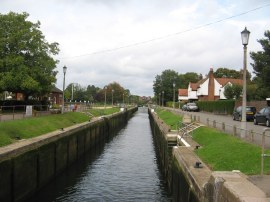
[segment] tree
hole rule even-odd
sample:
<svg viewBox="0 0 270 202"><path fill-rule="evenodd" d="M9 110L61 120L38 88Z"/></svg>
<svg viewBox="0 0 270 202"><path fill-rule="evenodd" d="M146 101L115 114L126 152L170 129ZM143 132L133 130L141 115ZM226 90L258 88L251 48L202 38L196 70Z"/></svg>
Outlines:
<svg viewBox="0 0 270 202"><path fill-rule="evenodd" d="M239 69L241 70L239 71L232 69L230 69L222 67L218 68L214 73L214 77L217 78L225 78L242 79L243 77L243 69ZM251 77L250 71L249 73L247 70L247 81L250 81Z"/></svg>
<svg viewBox="0 0 270 202"><path fill-rule="evenodd" d="M214 77L217 78L232 78L237 79L241 78L241 73L238 71L231 69L221 67L217 69L214 73Z"/></svg>
<svg viewBox="0 0 270 202"><path fill-rule="evenodd" d="M265 38L258 40L258 41L261 45L263 50L261 51L255 52L251 52L250 55L254 62L255 63L251 63L252 66L255 74L257 78L255 80L258 86L258 90L260 91L260 97L263 98L270 97L270 48L270 30L269 30L264 33Z"/></svg>
<svg viewBox="0 0 270 202"><path fill-rule="evenodd" d="M56 65L58 61L52 58L52 55L55 55L59 53L58 43L48 43L40 30L40 22L34 23L27 20L29 15L26 13L19 14L11 12L5 15L0 14L0 91L9 91L19 93L23 93L27 100L29 95L36 96L40 96L50 92L52 88L52 84L56 82L56 77L57 71L55 71Z"/></svg>
<svg viewBox="0 0 270 202"><path fill-rule="evenodd" d="M226 85L224 90L224 94L227 99L236 99L236 100L240 98L242 91L242 86L237 84L233 84L231 85Z"/></svg>
<svg viewBox="0 0 270 202"><path fill-rule="evenodd" d="M156 97L160 97L159 96L160 93L162 97L162 92L164 92L164 104L168 101L174 100L173 99L173 85L174 81L176 85L175 89L177 89L179 85L178 82L179 82L179 78L178 73L173 70L164 70L161 75L157 75L155 78L157 79L154 82L153 87L154 93Z"/></svg>
<svg viewBox="0 0 270 202"><path fill-rule="evenodd" d="M168 101L173 101L173 84L175 81L175 101L177 101L178 97L178 93L177 89L182 88L186 89L188 86L189 82L196 82L202 79L202 74L198 75L198 74L193 72L189 72L184 74L179 74L173 70L164 70L161 75L157 75L154 82L153 87L154 93L156 98L155 99L158 103L159 96L160 94L160 99L162 99L162 93L164 90L164 104Z"/></svg>
<svg viewBox="0 0 270 202"><path fill-rule="evenodd" d="M113 95L113 102L116 103L122 103L123 101L123 96L125 101L126 97L126 91L119 83L115 82L112 83L108 83L110 84L106 85L107 89L106 90L106 99L108 103L112 101L112 90L114 90ZM104 102L105 96L105 88L101 89L100 89L97 94L97 100L100 102Z"/></svg>
<svg viewBox="0 0 270 202"><path fill-rule="evenodd" d="M200 75L196 73L192 72L188 72L184 74L180 74L179 76L180 82L179 88L183 88L184 89L188 88L188 86L190 82L195 83L202 79L202 75L200 73Z"/></svg>

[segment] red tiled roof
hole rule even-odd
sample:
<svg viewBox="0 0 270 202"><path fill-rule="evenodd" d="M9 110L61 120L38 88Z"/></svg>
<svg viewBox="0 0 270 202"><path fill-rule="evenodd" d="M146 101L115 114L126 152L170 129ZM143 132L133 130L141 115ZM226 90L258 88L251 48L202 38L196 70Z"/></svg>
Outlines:
<svg viewBox="0 0 270 202"><path fill-rule="evenodd" d="M203 78L205 79L200 80L196 83L194 83L190 82L190 86L193 91L197 90L200 86L201 84L205 82L208 78Z"/></svg>
<svg viewBox="0 0 270 202"><path fill-rule="evenodd" d="M197 83L194 83L190 82L190 86L192 90L197 90L198 86Z"/></svg>
<svg viewBox="0 0 270 202"><path fill-rule="evenodd" d="M222 84L220 85L224 86L228 83L230 82L230 83L234 84L243 85L243 80L242 79L238 79L226 78L215 78L219 84Z"/></svg>
<svg viewBox="0 0 270 202"><path fill-rule="evenodd" d="M178 89L178 95L181 96L188 96L188 89Z"/></svg>

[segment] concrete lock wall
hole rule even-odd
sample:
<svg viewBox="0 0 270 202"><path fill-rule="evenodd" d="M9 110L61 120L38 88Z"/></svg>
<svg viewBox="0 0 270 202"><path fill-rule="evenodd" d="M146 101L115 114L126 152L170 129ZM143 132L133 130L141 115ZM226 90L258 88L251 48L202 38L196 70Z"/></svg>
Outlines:
<svg viewBox="0 0 270 202"><path fill-rule="evenodd" d="M170 132L170 127L167 126L155 113L151 113L150 109L149 111L149 115L150 123L154 141L155 147L159 161L158 161L161 166L162 173L164 174L170 192L173 188L171 187L172 183L172 149L176 144L176 135L172 135L172 136L168 135Z"/></svg>
<svg viewBox="0 0 270 202"><path fill-rule="evenodd" d="M171 129L162 122L155 113L149 111L149 115L153 138L157 152L158 160L161 166L162 171L166 178L169 190L172 195L173 201L186 202L196 202L200 201L207 202L226 202L231 201L235 202L246 201L269 201L265 193L253 184L247 179L248 177L239 171L213 171L198 157L194 151L196 147L177 146L177 133L169 130ZM195 167L196 161L201 163L199 167ZM194 141L194 145L198 145Z"/></svg>
<svg viewBox="0 0 270 202"><path fill-rule="evenodd" d="M90 151L91 147L96 147L99 143L114 134L126 124L128 120L137 109L136 107L129 110L100 118L89 122L79 124L57 131L34 138L21 141L17 143L0 148L0 201L20 201L25 199L45 185L78 159L86 152Z"/></svg>

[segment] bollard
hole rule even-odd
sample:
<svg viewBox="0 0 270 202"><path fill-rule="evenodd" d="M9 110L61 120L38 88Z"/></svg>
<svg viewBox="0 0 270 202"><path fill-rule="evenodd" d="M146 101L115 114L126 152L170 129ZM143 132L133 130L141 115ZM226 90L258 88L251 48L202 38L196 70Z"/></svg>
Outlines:
<svg viewBox="0 0 270 202"><path fill-rule="evenodd" d="M207 118L207 125L209 128L209 118Z"/></svg>
<svg viewBox="0 0 270 202"><path fill-rule="evenodd" d="M252 130L250 130L250 136L251 142L254 142L254 131Z"/></svg>
<svg viewBox="0 0 270 202"><path fill-rule="evenodd" d="M235 125L233 127L233 135L236 136L237 136L237 129Z"/></svg>
<svg viewBox="0 0 270 202"><path fill-rule="evenodd" d="M200 116L198 116L198 122L200 122Z"/></svg>
<svg viewBox="0 0 270 202"><path fill-rule="evenodd" d="M222 129L225 133L225 124L226 123L222 122Z"/></svg>
<svg viewBox="0 0 270 202"><path fill-rule="evenodd" d="M213 127L216 128L216 121L214 119L213 123Z"/></svg>

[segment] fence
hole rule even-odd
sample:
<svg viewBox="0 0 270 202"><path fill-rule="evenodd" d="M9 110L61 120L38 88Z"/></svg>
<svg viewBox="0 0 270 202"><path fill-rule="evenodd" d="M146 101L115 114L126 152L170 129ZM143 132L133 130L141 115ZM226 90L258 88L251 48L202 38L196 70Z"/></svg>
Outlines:
<svg viewBox="0 0 270 202"><path fill-rule="evenodd" d="M0 122L3 121L15 120L29 117L26 113L26 109L28 105L14 105L12 106L0 106ZM56 108L52 108L48 105L29 105L32 106L32 112L31 116L41 116L45 115L61 113L61 104L60 106ZM84 111L92 107L92 105L90 105L83 103L65 103L64 108L64 112L77 111Z"/></svg>
<svg viewBox="0 0 270 202"><path fill-rule="evenodd" d="M208 118L206 120L206 125L209 127L215 128L226 133L230 134L234 136L242 139L248 142L261 146L262 138L262 133L257 132L252 130L243 129L243 127L239 127L235 125L231 125L224 122L220 122L213 119L214 120L212 120ZM200 122L200 116L194 114L190 114L192 120Z"/></svg>
<svg viewBox="0 0 270 202"><path fill-rule="evenodd" d="M26 111L27 105L16 105L12 106L0 106L0 121L4 121L20 119L26 118ZM32 105L32 115L30 116L38 116L50 114L50 110L48 105Z"/></svg>

